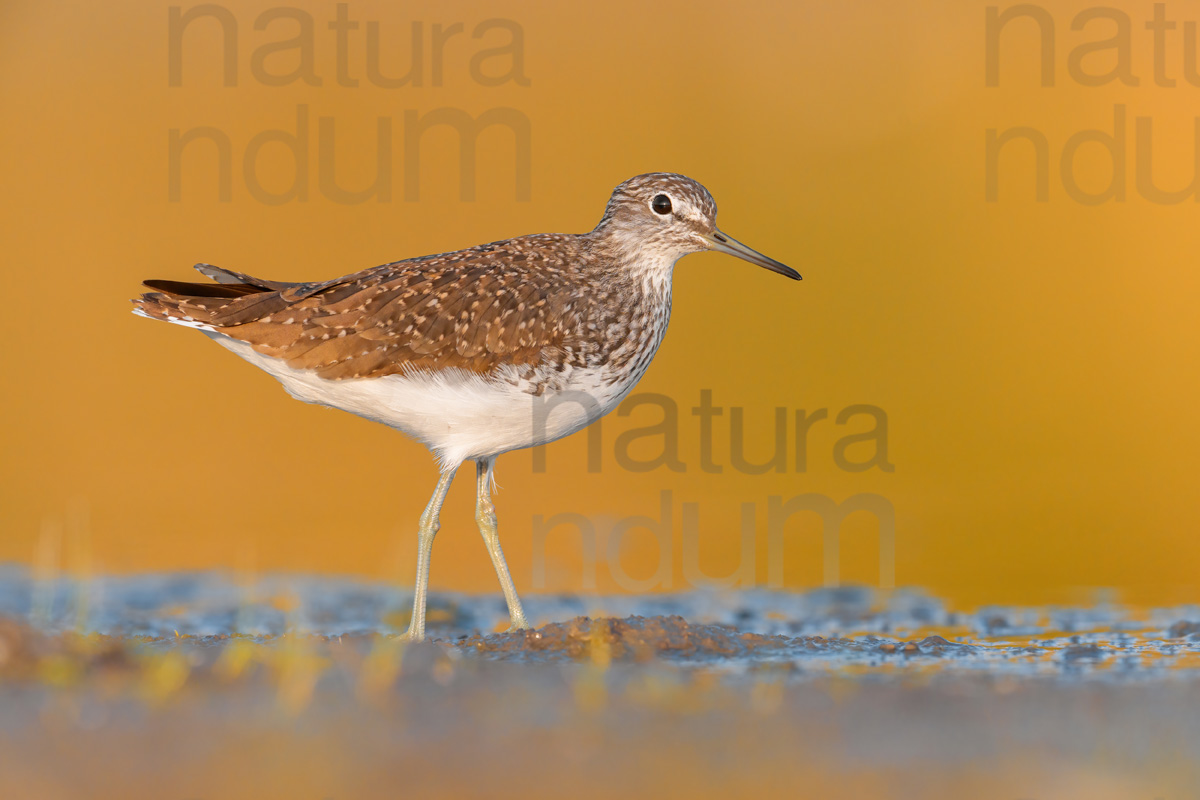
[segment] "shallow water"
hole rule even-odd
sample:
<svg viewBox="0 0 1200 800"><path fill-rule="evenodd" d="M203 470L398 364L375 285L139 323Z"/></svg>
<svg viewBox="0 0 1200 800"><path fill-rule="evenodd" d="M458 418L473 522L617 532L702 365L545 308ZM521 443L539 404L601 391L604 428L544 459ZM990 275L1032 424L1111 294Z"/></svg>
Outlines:
<svg viewBox="0 0 1200 800"><path fill-rule="evenodd" d="M1139 680L1194 679L1200 664L1200 606L1136 610L1109 604L1090 608L988 608L969 614L951 612L937 599L912 591L881 593L861 588L841 588L798 593L759 591L622 596L534 595L525 599L527 614L535 627L551 625L557 644L526 634L490 636L507 627L507 613L501 596L434 593L429 602L428 636L477 657L522 661L570 660L581 656L556 624L577 618L674 617L676 622L628 623L616 638L641 637L641 649L681 666L703 666L732 674L755 664L789 665L799 675L858 668L865 678L871 669L913 665L954 673L978 673L1013 677L1050 676L1066 679ZM23 620L42 633L81 632L121 637L163 639L168 647L179 637L251 636L265 644L284 634L327 637L401 633L407 625L412 594L387 584L302 576L267 576L243 586L218 573L183 573L74 581L36 582L22 569L0 569L0 616ZM670 638L695 640L688 646L673 645Z"/></svg>
<svg viewBox="0 0 1200 800"><path fill-rule="evenodd" d="M795 593L757 591L619 597L529 596L525 608L536 630L499 634L508 619L499 596L433 595L427 644L406 647L391 636L406 626L410 595L391 586L313 577L267 576L248 585L211 572L40 583L19 569L0 570L0 797L357 798L462 794L492 796L735 796L751 793L822 797L1173 798L1200 797L1200 608L1132 609L1115 606L1069 609L992 608L964 615L921 593L842 589Z"/></svg>

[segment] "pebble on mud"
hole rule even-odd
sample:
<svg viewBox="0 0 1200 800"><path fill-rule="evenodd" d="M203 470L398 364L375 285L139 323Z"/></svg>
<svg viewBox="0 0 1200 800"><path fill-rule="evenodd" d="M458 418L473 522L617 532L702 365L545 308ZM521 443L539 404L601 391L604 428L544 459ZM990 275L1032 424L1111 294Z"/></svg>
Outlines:
<svg viewBox="0 0 1200 800"><path fill-rule="evenodd" d="M1095 643L1090 644L1074 644L1065 648L1062 652L1062 658L1066 661L1072 661L1080 659L1097 659L1101 658L1105 655L1105 651Z"/></svg>
<svg viewBox="0 0 1200 800"><path fill-rule="evenodd" d="M1167 638L1183 638L1193 634L1200 633L1200 623L1184 620L1175 623L1168 629Z"/></svg>

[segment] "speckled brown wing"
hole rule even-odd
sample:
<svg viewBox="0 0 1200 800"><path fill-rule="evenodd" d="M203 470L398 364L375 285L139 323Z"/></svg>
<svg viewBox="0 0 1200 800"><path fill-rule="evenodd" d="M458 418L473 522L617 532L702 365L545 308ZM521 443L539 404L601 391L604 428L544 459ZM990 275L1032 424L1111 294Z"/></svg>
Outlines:
<svg viewBox="0 0 1200 800"><path fill-rule="evenodd" d="M225 279L219 284L191 284L147 280L148 287L161 290L134 301L151 317L190 320L251 344L255 350L332 380L386 376L412 369L462 368L485 374L500 365L530 366L540 363L546 354L561 354L564 338L578 327L577 311L556 315L555 309L576 309L578 304L556 302L557 293L579 289L562 280L578 255L568 235L512 239L453 253L393 263L325 282L290 284L260 280L205 265L204 274Z"/></svg>

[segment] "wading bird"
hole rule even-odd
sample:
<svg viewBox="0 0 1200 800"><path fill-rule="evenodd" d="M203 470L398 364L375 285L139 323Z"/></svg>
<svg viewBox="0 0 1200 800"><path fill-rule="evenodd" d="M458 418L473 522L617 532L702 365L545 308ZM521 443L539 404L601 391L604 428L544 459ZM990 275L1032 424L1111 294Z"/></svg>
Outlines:
<svg viewBox="0 0 1200 800"><path fill-rule="evenodd" d="M513 628L529 627L500 548L491 493L494 461L500 454L553 441L580 430L616 407L644 374L663 339L670 315L673 266L685 254L710 250L730 254L795 280L802 277L794 270L737 242L716 228L716 205L710 193L696 181L677 174L655 173L634 177L617 186L598 225L590 233L529 235L442 254L402 260L323 282L293 283L267 280L201 263L195 268L216 283L147 280L151 291L134 300L136 314L202 330L210 338L276 378L297 399L350 412L400 430L424 444L435 456L441 476L419 522L417 572L409 639L423 639L430 555L442 503L458 467L468 459L477 462L476 520L503 589Z"/></svg>

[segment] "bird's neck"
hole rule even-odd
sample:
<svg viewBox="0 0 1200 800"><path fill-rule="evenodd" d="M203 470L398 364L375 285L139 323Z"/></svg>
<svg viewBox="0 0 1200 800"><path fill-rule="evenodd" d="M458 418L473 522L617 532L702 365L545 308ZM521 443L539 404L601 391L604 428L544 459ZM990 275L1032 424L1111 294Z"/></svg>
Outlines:
<svg viewBox="0 0 1200 800"><path fill-rule="evenodd" d="M626 282L653 297L669 300L674 264L683 254L676 249L638 235L634 229L611 220L584 236L588 241L590 251L612 280Z"/></svg>

